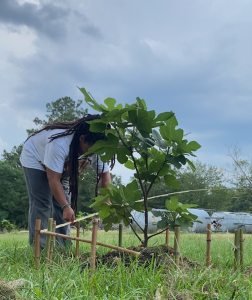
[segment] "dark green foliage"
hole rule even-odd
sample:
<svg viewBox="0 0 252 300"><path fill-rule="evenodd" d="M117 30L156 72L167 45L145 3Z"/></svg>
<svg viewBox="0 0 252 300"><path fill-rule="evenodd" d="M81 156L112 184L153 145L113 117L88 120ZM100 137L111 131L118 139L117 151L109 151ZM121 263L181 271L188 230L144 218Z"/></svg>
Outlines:
<svg viewBox="0 0 252 300"><path fill-rule="evenodd" d="M28 208L28 197L24 178L23 173L21 168L15 168L11 166L7 161L0 161L0 221L3 219L7 219L18 226L27 226Z"/></svg>

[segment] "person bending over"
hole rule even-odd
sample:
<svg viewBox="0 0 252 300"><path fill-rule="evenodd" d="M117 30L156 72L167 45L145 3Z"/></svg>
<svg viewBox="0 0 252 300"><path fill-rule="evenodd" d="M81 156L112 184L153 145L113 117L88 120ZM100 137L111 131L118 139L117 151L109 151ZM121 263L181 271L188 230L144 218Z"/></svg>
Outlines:
<svg viewBox="0 0 252 300"><path fill-rule="evenodd" d="M86 160L82 161L80 170L80 164L78 158L87 152L90 147L97 141L106 139L105 133L90 132L90 125L85 121L91 121L95 119L99 119L101 115L93 115L87 114L82 118L75 121L67 122L59 122L47 125L42 129L34 133L25 141L20 160L23 167L29 199L29 215L28 219L29 231L29 241L31 245L34 241L36 219L41 219L41 229L47 229L48 218L51 216L51 207L53 210L53 217L57 225L67 222L73 222L77 208L78 186L78 177L79 171L91 164L100 175L101 187L107 188L106 183L111 183L110 174L108 164L103 164L98 155L89 156ZM61 234L70 235L70 226L66 226L56 229L56 232ZM56 238L57 243L64 247L70 242L59 238ZM45 247L46 236L41 234L40 243L41 248Z"/></svg>

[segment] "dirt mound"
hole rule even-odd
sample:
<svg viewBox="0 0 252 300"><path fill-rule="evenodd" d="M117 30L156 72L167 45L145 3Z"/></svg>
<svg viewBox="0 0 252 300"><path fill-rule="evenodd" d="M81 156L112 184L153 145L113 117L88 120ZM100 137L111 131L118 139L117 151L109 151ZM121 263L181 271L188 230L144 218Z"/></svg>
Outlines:
<svg viewBox="0 0 252 300"><path fill-rule="evenodd" d="M157 266L160 267L165 266L166 269L168 269L172 266L175 266L174 262L174 258L173 254L174 250L173 248L166 245L163 245L155 247L149 247L145 248L141 247L129 247L128 249L136 251L141 253L137 260L139 265L144 267L148 267L154 261ZM122 262L126 265L124 266L129 266L136 258L129 254L123 252L117 251L111 251L101 257L96 259L97 266L106 264L112 266L116 266ZM185 257L180 257L180 266L186 266L191 268L194 267L199 266L199 264L191 261Z"/></svg>

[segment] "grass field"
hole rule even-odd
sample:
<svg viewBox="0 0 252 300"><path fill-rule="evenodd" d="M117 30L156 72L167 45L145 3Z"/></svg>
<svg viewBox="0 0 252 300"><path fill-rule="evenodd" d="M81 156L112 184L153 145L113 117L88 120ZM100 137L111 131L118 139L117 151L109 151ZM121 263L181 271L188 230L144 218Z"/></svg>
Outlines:
<svg viewBox="0 0 252 300"><path fill-rule="evenodd" d="M155 262L147 268L138 266L137 261L133 261L130 267L125 267L121 261L116 267L100 265L92 276L87 265L68 254L55 251L53 261L49 266L44 261L42 252L39 270L34 270L34 257L33 250L28 244L28 234L15 232L0 235L0 279L10 281L21 278L25 279L25 286L17 292L25 299L46 299L50 300L63 299L108 299L152 299L156 300L167 299L189 300L194 299L234 299L245 300L252 299L252 257L252 235L245 235L244 250L245 268L243 272L233 270L234 259L233 246L234 234L212 234L211 252L212 264L210 268L205 268L206 254L206 235L200 234L182 234L180 248L182 255L193 261L197 261L201 266L194 268L186 267L177 268L171 264L171 268L167 269L166 266L156 267ZM118 232L110 232L98 231L98 241L116 245L118 241ZM123 246L139 245L138 241L130 231L124 231L123 236ZM150 240L149 246L163 245L166 237L162 234ZM80 243L80 253L88 257L90 252L90 244ZM97 246L97 255L100 256L107 253L110 249ZM85 232L85 238L91 239L91 232ZM171 232L169 243L173 246L173 236ZM73 245L72 254L75 249Z"/></svg>

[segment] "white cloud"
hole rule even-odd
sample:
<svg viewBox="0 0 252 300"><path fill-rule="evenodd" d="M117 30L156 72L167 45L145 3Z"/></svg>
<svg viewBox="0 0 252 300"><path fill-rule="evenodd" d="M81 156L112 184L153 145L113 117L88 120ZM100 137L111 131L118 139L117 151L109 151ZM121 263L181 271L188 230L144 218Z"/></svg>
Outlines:
<svg viewBox="0 0 252 300"><path fill-rule="evenodd" d="M220 164L226 161L226 145L239 143L246 153L250 153L249 143L252 104L251 97L252 62L250 58L252 50L252 39L250 34L252 2L248 1L237 2L233 0L193 1L171 1L159 0L155 2L148 0L131 1L93 0L54 1L44 0L20 0L30 12L27 17L26 9L9 4L8 24L3 21L0 30L0 39L4 41L0 46L1 87L0 114L0 123L8 126L0 128L0 136L10 147L20 144L26 137L25 129L33 127L33 120L36 116L43 118L46 103L54 101L61 97L70 96L75 100L83 98L75 85L86 87L100 103L107 97L115 97L119 102L132 103L137 95L146 100L148 108L158 111L173 110L178 118L179 127L186 128L185 133L191 132L187 139L197 141L203 146L199 151L199 158L205 161ZM117 173L126 172L125 178L131 176L119 164ZM19 23L13 12L21 14Z"/></svg>

